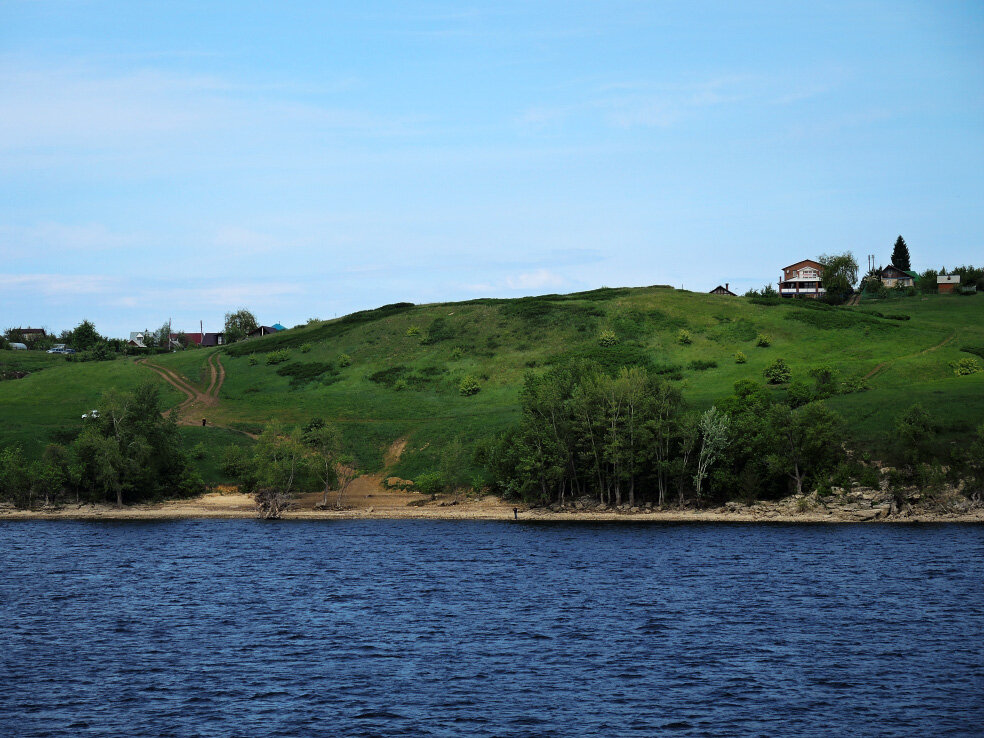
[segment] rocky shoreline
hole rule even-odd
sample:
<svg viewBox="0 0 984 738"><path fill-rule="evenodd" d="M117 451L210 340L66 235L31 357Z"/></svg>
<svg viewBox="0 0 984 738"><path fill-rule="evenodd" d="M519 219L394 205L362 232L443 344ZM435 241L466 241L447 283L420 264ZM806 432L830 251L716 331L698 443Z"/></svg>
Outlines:
<svg viewBox="0 0 984 738"><path fill-rule="evenodd" d="M381 499L368 495L358 505L324 509L300 507L289 510L282 517L289 520L399 519L598 522L767 523L984 523L984 505L952 490L931 495L914 490L894 495L884 490L854 488L824 497L815 494L791 496L778 501L734 502L711 508L659 508L652 505L603 507L590 500L578 500L567 506L530 507L508 502L490 495L480 496L467 494L430 498L419 495ZM256 518L257 514L252 498L235 492L213 493L198 498L116 508L108 505L69 505L58 508L23 510L0 505L0 520L151 520Z"/></svg>

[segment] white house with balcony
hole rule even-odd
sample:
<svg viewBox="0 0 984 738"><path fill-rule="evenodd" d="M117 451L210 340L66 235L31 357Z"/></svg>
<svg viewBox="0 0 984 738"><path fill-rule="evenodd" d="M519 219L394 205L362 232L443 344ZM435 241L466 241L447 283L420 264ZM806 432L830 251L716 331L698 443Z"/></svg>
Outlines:
<svg viewBox="0 0 984 738"><path fill-rule="evenodd" d="M822 283L823 266L816 261L807 259L785 267L779 285L779 294L783 297L800 297L816 299L821 297L826 293Z"/></svg>

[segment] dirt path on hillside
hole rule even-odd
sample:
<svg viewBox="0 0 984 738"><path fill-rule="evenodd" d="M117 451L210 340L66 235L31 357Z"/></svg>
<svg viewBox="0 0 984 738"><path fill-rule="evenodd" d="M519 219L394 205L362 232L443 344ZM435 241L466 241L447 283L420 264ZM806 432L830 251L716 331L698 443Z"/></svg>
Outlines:
<svg viewBox="0 0 984 738"><path fill-rule="evenodd" d="M956 338L957 334L954 333L936 345L914 353L906 355L890 361L881 362L863 377L866 380L870 379L879 373L893 362L902 359L911 358L931 353L936 351L942 348L951 342Z"/></svg>
<svg viewBox="0 0 984 738"><path fill-rule="evenodd" d="M146 358L137 360L136 364L143 365L156 373L170 385L186 396L176 408L178 413L178 424L183 425L199 425L202 411L206 408L213 408L219 405L219 393L225 378L225 371L218 354L212 354L206 362L210 375L210 382L205 390L198 389L187 377L172 370L154 363ZM243 433L255 438L252 434Z"/></svg>

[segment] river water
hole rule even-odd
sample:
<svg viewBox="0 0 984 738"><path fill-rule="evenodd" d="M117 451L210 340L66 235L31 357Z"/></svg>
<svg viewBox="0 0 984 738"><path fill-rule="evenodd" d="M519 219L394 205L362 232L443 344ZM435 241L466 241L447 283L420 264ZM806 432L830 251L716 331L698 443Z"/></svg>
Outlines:
<svg viewBox="0 0 984 738"><path fill-rule="evenodd" d="M984 734L984 526L551 524L409 521L278 522L241 520L137 523L0 522L0 734L7 736L282 736L393 735L968 736Z"/></svg>

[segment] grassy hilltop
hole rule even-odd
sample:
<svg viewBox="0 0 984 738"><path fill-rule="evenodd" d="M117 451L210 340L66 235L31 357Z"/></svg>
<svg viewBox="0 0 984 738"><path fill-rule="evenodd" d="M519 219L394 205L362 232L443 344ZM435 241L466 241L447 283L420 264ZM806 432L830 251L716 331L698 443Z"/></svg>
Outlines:
<svg viewBox="0 0 984 738"><path fill-rule="evenodd" d="M457 437L467 447L510 426L519 418L518 395L525 374L582 356L614 371L622 366L647 365L677 384L690 405L703 408L730 393L736 380L750 378L764 383L763 370L778 357L790 364L794 380L810 381L807 370L826 363L845 380L866 378L868 389L835 396L827 403L846 418L854 441L876 452L883 446L895 415L917 402L943 421L943 432L954 441L984 420L984 374L956 376L950 363L984 351L984 296L924 296L835 308L797 300L765 305L750 299L692 293L663 287L609 289L510 300L488 299L429 305L396 304L217 349L193 350L153 357L153 363L182 375L202 389L209 383L207 358L220 350L226 374L217 405L203 411L211 426L182 428L187 447L199 445L198 462L208 481L222 481L216 463L221 446L253 442L245 433L256 433L272 420L298 425L318 416L337 423L362 469L382 470L385 451L396 439L407 438L406 451L387 471L408 479L436 467L441 448ZM23 367L32 373L26 378L0 382L0 445L15 443L34 455L48 442L69 440L81 425L81 418L108 388L131 388L147 380L160 381L167 402L177 405L184 397L149 368L129 360L78 363L37 353L1 352L0 371ZM459 390L466 377L476 380L480 391L468 396ZM756 346L760 333L772 339L769 347ZM610 330L617 341L611 346L600 340ZM681 329L693 336L690 344L679 342ZM735 363L738 350L747 356L747 363Z"/></svg>

